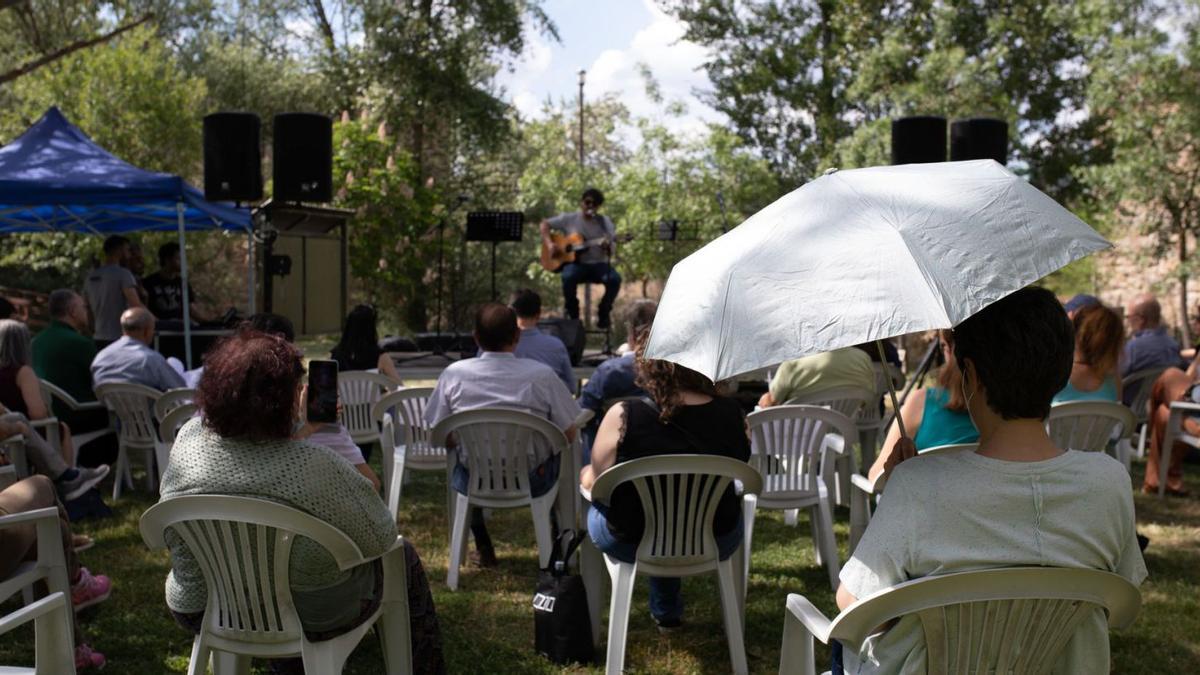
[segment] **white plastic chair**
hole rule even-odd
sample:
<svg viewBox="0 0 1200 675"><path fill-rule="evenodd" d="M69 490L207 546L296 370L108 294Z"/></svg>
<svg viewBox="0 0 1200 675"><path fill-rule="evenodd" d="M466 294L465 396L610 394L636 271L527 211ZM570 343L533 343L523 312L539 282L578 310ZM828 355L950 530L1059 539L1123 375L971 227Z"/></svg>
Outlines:
<svg viewBox="0 0 1200 675"><path fill-rule="evenodd" d="M882 406L889 396L888 378L890 378L894 389L898 391L904 386L904 375L893 364L873 363L872 366L875 373L875 387L874 398L861 408L856 420L862 451L861 467L870 467L874 462L882 429L884 416L881 412Z"/></svg>
<svg viewBox="0 0 1200 675"><path fill-rule="evenodd" d="M612 583L606 670L607 675L617 675L623 671L628 623L635 577L638 572L655 577L681 577L716 571L724 621L733 672L742 675L748 671L743 634L744 610L741 566L745 557L737 550L726 560L720 560L713 530L713 522L719 500L733 480L741 481L744 495L760 494L763 482L760 474L748 464L724 456L672 454L642 458L616 464L597 477L591 489L592 502L608 504L617 485L632 482L637 490L645 516L645 525L635 563L625 563L603 555Z"/></svg>
<svg viewBox="0 0 1200 675"><path fill-rule="evenodd" d="M555 505L560 483L571 478L564 476L561 454L570 448L564 433L548 420L524 411L504 408L484 408L453 413L442 420L431 430L430 439L434 446L447 446L447 438L452 432L458 441L456 447L449 450L446 462L451 472L456 462L463 463L470 475L467 495L458 494L449 483L446 489L453 493L454 507L450 513L449 563L447 585L453 590L457 589L460 568L467 546L467 518L470 507L505 508L530 507L539 554L539 568L547 568L553 543L550 510ZM542 496L534 497L530 494L529 472L555 454L560 455L559 481Z"/></svg>
<svg viewBox="0 0 1200 675"><path fill-rule="evenodd" d="M1131 438L1135 430L1139 430L1136 449L1138 458L1144 457L1149 416L1149 401L1154 383L1167 368L1163 367L1156 367L1133 372L1122 378L1122 386L1125 391L1131 391L1135 392L1129 406L1135 417L1135 427L1130 430Z"/></svg>
<svg viewBox="0 0 1200 675"><path fill-rule="evenodd" d="M857 421L863 410L873 399L875 393L855 387L839 387L793 397L785 403L789 405L809 405L826 407L840 413L853 420ZM825 479L833 492L836 505L848 505L851 476L857 473L856 465L852 444L846 446L845 451L836 458L834 465L836 480ZM789 523L794 521L796 516L795 512L788 512L786 517Z"/></svg>
<svg viewBox="0 0 1200 675"><path fill-rule="evenodd" d="M1131 410L1119 402L1101 401L1073 401L1052 405L1046 424L1048 435L1058 448L1108 453L1130 469L1132 451L1128 440L1135 428L1135 419ZM1117 442L1110 448L1111 441Z"/></svg>
<svg viewBox="0 0 1200 675"><path fill-rule="evenodd" d="M1159 460L1158 495L1160 499L1164 498L1173 447L1176 442L1181 442L1194 448L1200 448L1200 438L1189 434L1184 430L1183 421L1185 416L1195 416L1200 415L1200 404L1188 402L1171 402L1169 408L1168 422L1165 430Z"/></svg>
<svg viewBox="0 0 1200 675"><path fill-rule="evenodd" d="M352 540L335 527L305 512L267 500L223 495L196 495L166 499L151 507L141 517L140 532L150 550L166 549L165 532L170 527L183 541L201 568L207 587L207 604L200 633L194 639L188 675L204 675L211 655L214 675L249 672L249 658L301 656L307 673L340 674L348 656L378 620L387 674L410 673L412 661L403 538L398 536L393 546L381 556L384 577L382 604L372 617L346 634L325 641L311 642L304 635L292 598L289 574L291 549L296 537L307 537L324 548L344 571L377 558L365 558Z"/></svg>
<svg viewBox="0 0 1200 675"><path fill-rule="evenodd" d="M424 412L433 389L428 387L409 387L387 393L374 404L371 411L372 424L378 423L380 430L378 438L380 444L383 473L381 482L386 501L393 514L397 514L405 472L408 468L424 471L434 470L447 471L446 450L442 447L432 445L429 440L430 429L424 420ZM452 509L448 497L447 514Z"/></svg>
<svg viewBox="0 0 1200 675"><path fill-rule="evenodd" d="M58 401L73 411L81 412L95 410L105 410L104 404L99 401L80 402L64 390L45 379L40 379L40 387L43 398L49 410L53 410L54 403ZM110 422L109 426L101 429L80 433L72 428L73 443L77 449L91 441L114 431Z"/></svg>
<svg viewBox="0 0 1200 675"><path fill-rule="evenodd" d="M196 390L191 388L174 388L161 393L154 405L154 418L160 421L164 419L167 414L180 405L193 403L196 396Z"/></svg>
<svg viewBox="0 0 1200 675"><path fill-rule="evenodd" d="M1049 673L1081 622L1098 607L1106 610L1109 625L1119 629L1132 625L1142 602L1136 586L1117 574L1096 570L1039 567L994 569L927 577L905 582L858 600L830 621L802 595L788 595L779 671L783 675L814 675L814 637L827 644L836 638L849 650L856 650L888 620L916 614L924 630L929 673Z"/></svg>
<svg viewBox="0 0 1200 675"><path fill-rule="evenodd" d="M21 563L9 577L0 581L0 602L29 588L36 582L45 581L50 592L47 596L35 602L30 602L6 615L0 617L0 636L31 620L35 621L35 670L0 666L0 673L32 673L51 675L74 672L73 629L69 612L70 588L57 508L48 507L36 510L0 516L0 529L28 523L34 524L37 534L37 561Z"/></svg>
<svg viewBox="0 0 1200 675"><path fill-rule="evenodd" d="M852 478L850 518L849 553L853 553L867 526L871 515L871 505L873 500L878 499L883 492L886 484L886 475L880 474L873 482L865 476L856 474ZM920 452L916 458L967 451L974 451L979 445L973 443L969 444L950 444L928 448Z"/></svg>
<svg viewBox="0 0 1200 675"><path fill-rule="evenodd" d="M817 564L826 566L832 587L836 589L840 566L833 529L830 485L835 457L854 445L858 438L854 422L843 414L823 407L803 405L785 405L756 411L747 417L751 438L751 464L763 477L763 490L758 496L750 495L743 499L746 569L748 574L756 507L785 510L808 509Z"/></svg>
<svg viewBox="0 0 1200 675"><path fill-rule="evenodd" d="M379 441L379 428L372 414L374 406L386 393L397 388L400 384L386 376L376 372L362 371L343 371L338 374L338 387L342 411L341 422L348 431L356 444L367 445Z"/></svg>
<svg viewBox="0 0 1200 675"><path fill-rule="evenodd" d="M0 465L0 491L28 476L28 462L26 454L23 435L17 434L6 438L0 438L0 453L7 458L8 464Z"/></svg>
<svg viewBox="0 0 1200 675"><path fill-rule="evenodd" d="M153 465L158 435L158 426L153 417L153 408L161 392L141 384L109 382L95 386L96 397L117 417L119 424L118 434L119 446L117 465L114 472L113 499L119 499L123 484L133 487L129 455L132 450L142 450L146 471L147 489L152 492L156 490L158 472Z"/></svg>
<svg viewBox="0 0 1200 675"><path fill-rule="evenodd" d="M198 405L189 402L175 406L159 423L155 449L158 475L160 482L169 464L170 453L179 429L198 413Z"/></svg>

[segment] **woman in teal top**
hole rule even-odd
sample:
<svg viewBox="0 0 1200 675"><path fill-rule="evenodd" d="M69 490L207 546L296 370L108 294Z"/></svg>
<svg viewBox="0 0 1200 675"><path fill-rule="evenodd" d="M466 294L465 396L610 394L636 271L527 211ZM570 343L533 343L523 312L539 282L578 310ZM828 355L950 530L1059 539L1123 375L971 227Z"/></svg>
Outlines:
<svg viewBox="0 0 1200 675"><path fill-rule="evenodd" d="M1073 317L1076 344L1072 369L1068 383L1052 400L1053 404L1074 401L1121 401L1121 383L1117 372L1118 360L1123 344L1123 327L1121 319L1114 311L1103 305L1092 305L1082 309Z"/></svg>

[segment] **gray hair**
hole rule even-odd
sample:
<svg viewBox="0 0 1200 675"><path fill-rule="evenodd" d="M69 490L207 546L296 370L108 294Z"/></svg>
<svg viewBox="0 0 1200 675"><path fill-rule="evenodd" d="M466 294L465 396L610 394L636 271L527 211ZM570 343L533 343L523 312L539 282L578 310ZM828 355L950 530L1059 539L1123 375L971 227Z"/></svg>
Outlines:
<svg viewBox="0 0 1200 675"><path fill-rule="evenodd" d="M147 309L136 307L127 310L120 316L120 325L123 333L128 334L143 330L154 324L154 317Z"/></svg>
<svg viewBox="0 0 1200 675"><path fill-rule="evenodd" d="M24 323L10 319L0 320L0 368L21 367L31 364L31 337L28 328Z"/></svg>
<svg viewBox="0 0 1200 675"><path fill-rule="evenodd" d="M55 319L61 319L68 316L73 303L79 296L75 291L68 289L57 289L50 293L48 301L48 308L50 316Z"/></svg>

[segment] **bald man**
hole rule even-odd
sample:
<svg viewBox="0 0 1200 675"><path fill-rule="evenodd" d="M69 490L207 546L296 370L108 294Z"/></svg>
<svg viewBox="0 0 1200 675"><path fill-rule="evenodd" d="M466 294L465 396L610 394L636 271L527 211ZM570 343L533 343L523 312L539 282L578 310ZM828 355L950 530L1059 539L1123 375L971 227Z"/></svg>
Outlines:
<svg viewBox="0 0 1200 675"><path fill-rule="evenodd" d="M93 361L91 367L93 386L109 382L120 382L141 384L162 391L186 386L183 377L171 367L163 356L150 348L155 332L155 317L144 307L125 309L120 318L122 337L100 351Z"/></svg>

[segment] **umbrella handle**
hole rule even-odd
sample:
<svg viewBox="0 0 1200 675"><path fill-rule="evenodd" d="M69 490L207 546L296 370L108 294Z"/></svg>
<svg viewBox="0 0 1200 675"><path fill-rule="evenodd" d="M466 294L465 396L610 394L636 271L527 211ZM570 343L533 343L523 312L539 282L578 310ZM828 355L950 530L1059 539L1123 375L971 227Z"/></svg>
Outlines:
<svg viewBox="0 0 1200 675"><path fill-rule="evenodd" d="M901 436L907 438L908 436L900 412L900 408L890 373L886 373L887 369L887 362L883 345L882 340L875 340L876 344L882 364L885 370L886 376L885 377L894 413L894 418L898 426Z"/></svg>

